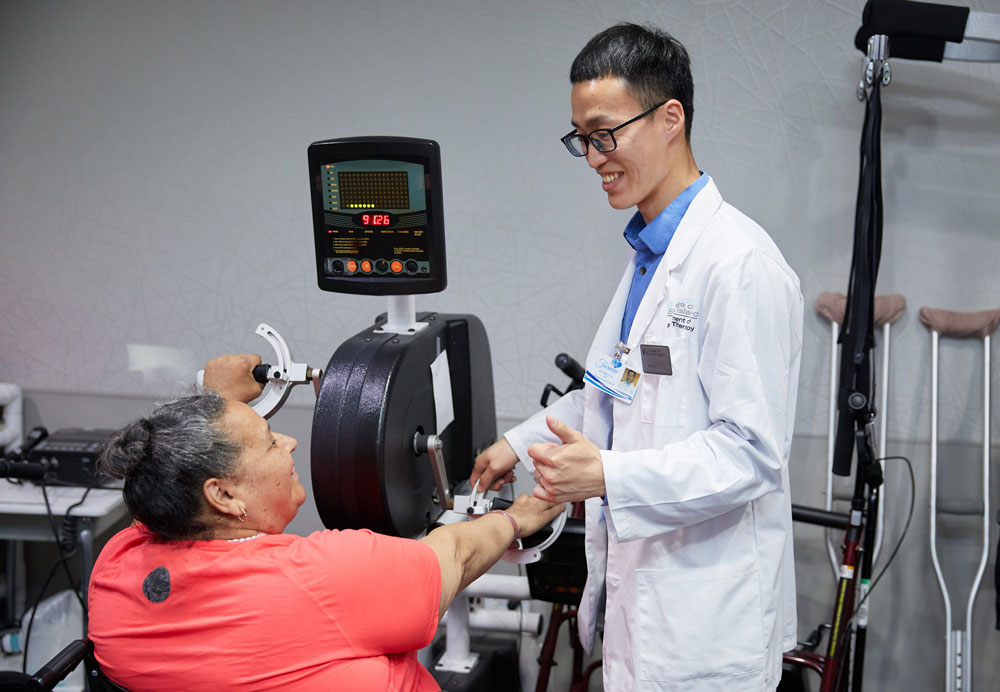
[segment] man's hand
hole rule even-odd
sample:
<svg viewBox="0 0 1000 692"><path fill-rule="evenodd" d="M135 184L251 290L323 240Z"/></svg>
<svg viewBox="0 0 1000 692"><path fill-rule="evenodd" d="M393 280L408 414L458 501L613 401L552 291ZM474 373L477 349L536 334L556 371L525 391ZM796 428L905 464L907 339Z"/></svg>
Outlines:
<svg viewBox="0 0 1000 692"><path fill-rule="evenodd" d="M550 430L559 438L562 444L538 443L529 447L528 453L534 462L537 484L533 491L535 497L550 502L573 502L603 496L606 492L602 460L600 450L580 433L549 415L546 420Z"/></svg>
<svg viewBox="0 0 1000 692"><path fill-rule="evenodd" d="M261 357L256 354L226 354L213 359L206 364L204 375L203 386L216 391L225 399L247 403L258 397L262 393L263 386L254 379L252 373L254 367L261 364Z"/></svg>
<svg viewBox="0 0 1000 692"><path fill-rule="evenodd" d="M488 489L498 490L506 483L514 483L515 477L512 470L518 461L516 454L510 445L505 439L502 438L476 457L474 468L470 477L470 487L474 488L478 479L480 483L480 489L483 493Z"/></svg>

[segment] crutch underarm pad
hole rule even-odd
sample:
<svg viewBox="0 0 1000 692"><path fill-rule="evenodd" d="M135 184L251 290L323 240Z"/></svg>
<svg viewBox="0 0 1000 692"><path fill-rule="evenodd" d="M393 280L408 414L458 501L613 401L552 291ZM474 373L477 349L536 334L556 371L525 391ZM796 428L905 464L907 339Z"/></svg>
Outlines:
<svg viewBox="0 0 1000 692"><path fill-rule="evenodd" d="M1000 323L1000 309L975 312L955 312L936 308L922 307L919 312L919 319L923 324L941 335L955 338L972 337L984 338L991 335Z"/></svg>
<svg viewBox="0 0 1000 692"><path fill-rule="evenodd" d="M891 294L883 296L876 296L874 302L874 324L876 328L880 328L887 324L892 324L896 322L906 309L906 302L904 297L899 294Z"/></svg>
<svg viewBox="0 0 1000 692"><path fill-rule="evenodd" d="M899 294L892 294L883 296L876 296L874 300L874 326L880 328L886 324L891 324L898 320L905 310L906 304L905 298ZM843 324L846 308L846 295L842 293L823 292L818 295L814 305L815 310L829 321Z"/></svg>
<svg viewBox="0 0 1000 692"><path fill-rule="evenodd" d="M891 57L942 62L946 41L960 43L964 38L970 8L904 0L868 0L863 11L862 24L855 37L855 46L863 52L867 52L867 41L873 34L885 35L890 38L889 49Z"/></svg>
<svg viewBox="0 0 1000 692"><path fill-rule="evenodd" d="M830 322L843 323L846 310L846 295L842 293L823 292L818 295L814 304L815 309Z"/></svg>

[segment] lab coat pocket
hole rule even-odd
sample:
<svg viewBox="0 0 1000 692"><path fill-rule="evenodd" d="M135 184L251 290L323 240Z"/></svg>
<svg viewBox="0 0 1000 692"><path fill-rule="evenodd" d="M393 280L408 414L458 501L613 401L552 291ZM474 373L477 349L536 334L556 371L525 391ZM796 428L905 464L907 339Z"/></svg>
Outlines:
<svg viewBox="0 0 1000 692"><path fill-rule="evenodd" d="M651 400L643 402L642 422L667 427L687 427L687 391L690 378L693 374L689 365L689 338L685 337L666 338L647 342L654 345L666 345L669 349L672 374L668 375L647 374L648 382L647 396Z"/></svg>
<svg viewBox="0 0 1000 692"><path fill-rule="evenodd" d="M636 611L639 615L639 631L635 639L638 650L639 669L638 674L640 680L679 683L716 678L762 678L764 670L764 643L759 577L755 562L707 568L671 570L637 570L636 575ZM713 685L695 685L691 689L716 689ZM675 689L689 689L686 685Z"/></svg>

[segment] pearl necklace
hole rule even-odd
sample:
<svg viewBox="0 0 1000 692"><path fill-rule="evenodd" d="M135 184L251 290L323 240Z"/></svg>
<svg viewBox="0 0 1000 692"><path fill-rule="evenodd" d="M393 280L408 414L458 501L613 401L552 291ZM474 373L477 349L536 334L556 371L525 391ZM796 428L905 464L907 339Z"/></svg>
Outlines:
<svg viewBox="0 0 1000 692"><path fill-rule="evenodd" d="M254 535L246 537L231 539L227 539L227 542L244 542L248 541L267 535L265 532L261 532Z"/></svg>

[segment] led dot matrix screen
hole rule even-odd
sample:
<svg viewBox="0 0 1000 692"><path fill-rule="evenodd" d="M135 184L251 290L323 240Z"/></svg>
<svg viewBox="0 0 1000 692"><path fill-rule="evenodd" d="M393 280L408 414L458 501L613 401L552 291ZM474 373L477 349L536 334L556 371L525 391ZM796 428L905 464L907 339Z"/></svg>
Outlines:
<svg viewBox="0 0 1000 692"><path fill-rule="evenodd" d="M309 150L319 288L336 292L398 295L441 291L446 284L441 196L439 150L436 143L428 140L385 138L354 138L313 143Z"/></svg>
<svg viewBox="0 0 1000 692"><path fill-rule="evenodd" d="M422 167L415 164L399 164L388 161L371 160L360 162L344 162L339 165L330 163L325 167L327 175L327 185L335 192L339 186L339 207L349 209L369 209L378 207L399 210L410 210L409 182L412 174L415 182L422 182ZM370 167L381 169L369 171L348 169L354 167ZM403 165L404 170L395 171L390 169Z"/></svg>

